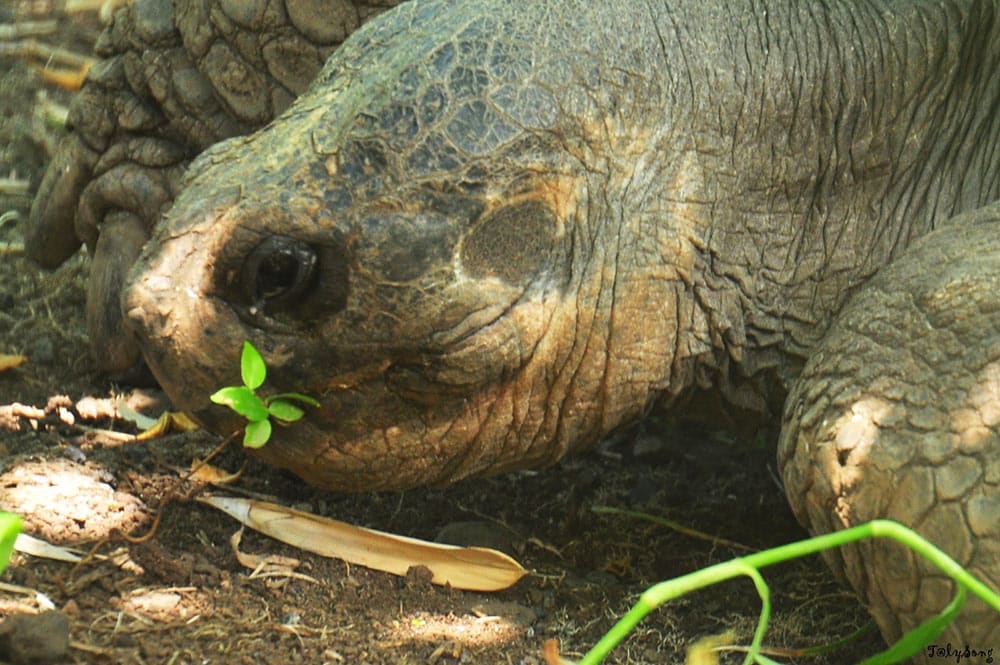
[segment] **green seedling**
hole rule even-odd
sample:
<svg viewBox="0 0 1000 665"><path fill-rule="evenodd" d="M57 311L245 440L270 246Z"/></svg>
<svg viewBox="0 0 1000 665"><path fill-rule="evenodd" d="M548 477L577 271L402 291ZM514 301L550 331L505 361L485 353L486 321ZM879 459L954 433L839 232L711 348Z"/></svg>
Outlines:
<svg viewBox="0 0 1000 665"><path fill-rule="evenodd" d="M16 514L0 511L0 574L6 568L13 550L16 538L20 532L22 523L22 517Z"/></svg>
<svg viewBox="0 0 1000 665"><path fill-rule="evenodd" d="M254 392L264 383L266 376L266 365L262 357L255 347L248 342L244 342L241 357L241 377L244 385L225 387L214 393L210 398L212 402L226 406L248 420L244 432L243 446L259 448L266 444L272 433L271 417L280 424L285 425L301 419L304 414L303 409L291 402L297 402L315 407L319 407L319 402L311 397L297 393L283 393L262 398Z"/></svg>

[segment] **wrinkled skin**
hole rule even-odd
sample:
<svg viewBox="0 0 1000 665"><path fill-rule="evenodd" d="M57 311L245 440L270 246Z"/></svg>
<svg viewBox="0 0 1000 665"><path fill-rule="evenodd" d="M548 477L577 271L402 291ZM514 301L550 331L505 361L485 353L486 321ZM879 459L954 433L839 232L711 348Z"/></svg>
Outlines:
<svg viewBox="0 0 1000 665"><path fill-rule="evenodd" d="M353 29L399 0L335 0L318 4L309 0L227 2L219 0L139 0L118 12L112 26L103 33L96 52L106 58L90 72L86 85L71 106L68 121L72 134L62 142L36 194L25 239L28 255L43 267L56 267L85 243L94 259L88 290L87 319L92 348L99 365L108 372L129 374L140 360L140 349L124 326L119 301L125 275L154 228L177 195L183 171L194 156L223 139L248 133L268 122L306 89L328 56Z"/></svg>
<svg viewBox="0 0 1000 665"><path fill-rule="evenodd" d="M264 352L272 391L300 390L320 397L323 406L278 434L259 454L320 486L341 490L407 487L552 462L659 404L669 408L694 391L715 390L731 408L767 415L788 394L779 454L791 504L804 524L819 533L886 516L919 528L994 589L1000 585L1000 205L988 205L1000 196L1000 9L995 2L908 2L709 6L695 1L628 5L579 1L508 5L496 0L407 2L360 29L334 54L308 92L261 133L217 144L191 165L182 192L130 273L122 306L150 367L176 403L214 431L231 432L240 422L206 398L216 387L237 382L240 343L246 338ZM881 542L846 548L829 559L867 601L885 636L892 640L944 606L950 587L900 548ZM975 600L940 640L982 649L1000 646L999 616Z"/></svg>

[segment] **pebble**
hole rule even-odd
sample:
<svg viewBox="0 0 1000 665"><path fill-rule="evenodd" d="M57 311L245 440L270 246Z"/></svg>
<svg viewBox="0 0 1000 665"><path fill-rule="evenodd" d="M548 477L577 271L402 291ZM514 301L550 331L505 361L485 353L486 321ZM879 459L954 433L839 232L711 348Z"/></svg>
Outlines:
<svg viewBox="0 0 1000 665"><path fill-rule="evenodd" d="M57 611L48 611L37 614L15 614L8 617L0 626L0 660L15 665L39 665L64 662L68 659L69 643L69 622L65 615Z"/></svg>

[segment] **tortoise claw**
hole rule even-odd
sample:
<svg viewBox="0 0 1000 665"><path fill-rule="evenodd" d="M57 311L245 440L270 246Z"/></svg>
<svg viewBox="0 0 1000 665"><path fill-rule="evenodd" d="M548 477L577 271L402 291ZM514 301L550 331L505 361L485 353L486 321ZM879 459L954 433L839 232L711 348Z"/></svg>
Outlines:
<svg viewBox="0 0 1000 665"><path fill-rule="evenodd" d="M142 365L140 349L133 335L124 328L120 299L126 277L130 268L136 261L149 235L145 220L129 212L115 211L104 219L100 236L97 240L87 291L86 320L92 353L99 367L108 372L117 373L127 373Z"/></svg>
<svg viewBox="0 0 1000 665"><path fill-rule="evenodd" d="M127 373L142 364L140 350L132 334L125 330L120 301L127 276L161 215L169 206L176 194L177 183L183 170L183 164L159 168L128 162L119 164L89 182L81 195L77 210L74 236L82 239L92 249L93 259L88 286L86 316L91 349L99 367L108 373Z"/></svg>
<svg viewBox="0 0 1000 665"><path fill-rule="evenodd" d="M74 231L77 205L80 195L91 178L93 167L98 158L97 153L86 146L78 136L70 135L62 140L42 180L31 207L29 221L25 234L25 246L28 257L46 269L54 269L75 253L82 243Z"/></svg>

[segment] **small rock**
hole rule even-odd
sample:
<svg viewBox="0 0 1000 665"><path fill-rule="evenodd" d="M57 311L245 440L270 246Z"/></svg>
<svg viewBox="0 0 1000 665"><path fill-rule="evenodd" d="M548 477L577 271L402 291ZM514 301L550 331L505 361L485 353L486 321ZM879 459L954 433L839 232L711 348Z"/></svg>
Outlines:
<svg viewBox="0 0 1000 665"><path fill-rule="evenodd" d="M0 626L0 659L13 665L39 665L62 662L68 659L69 641L69 622L65 615L57 611L48 611L37 614L16 614L8 617Z"/></svg>
<svg viewBox="0 0 1000 665"><path fill-rule="evenodd" d="M87 455L81 448L70 443L62 452L62 456L74 462L81 464L87 460Z"/></svg>
<svg viewBox="0 0 1000 665"><path fill-rule="evenodd" d="M483 598L470 606L469 611L479 617L499 616L512 623L527 627L535 623L540 616L536 609L517 603L498 600L491 598Z"/></svg>
<svg viewBox="0 0 1000 665"><path fill-rule="evenodd" d="M426 565L413 565L408 568L405 578L405 584L408 589L427 589L431 587L432 581L434 574Z"/></svg>

